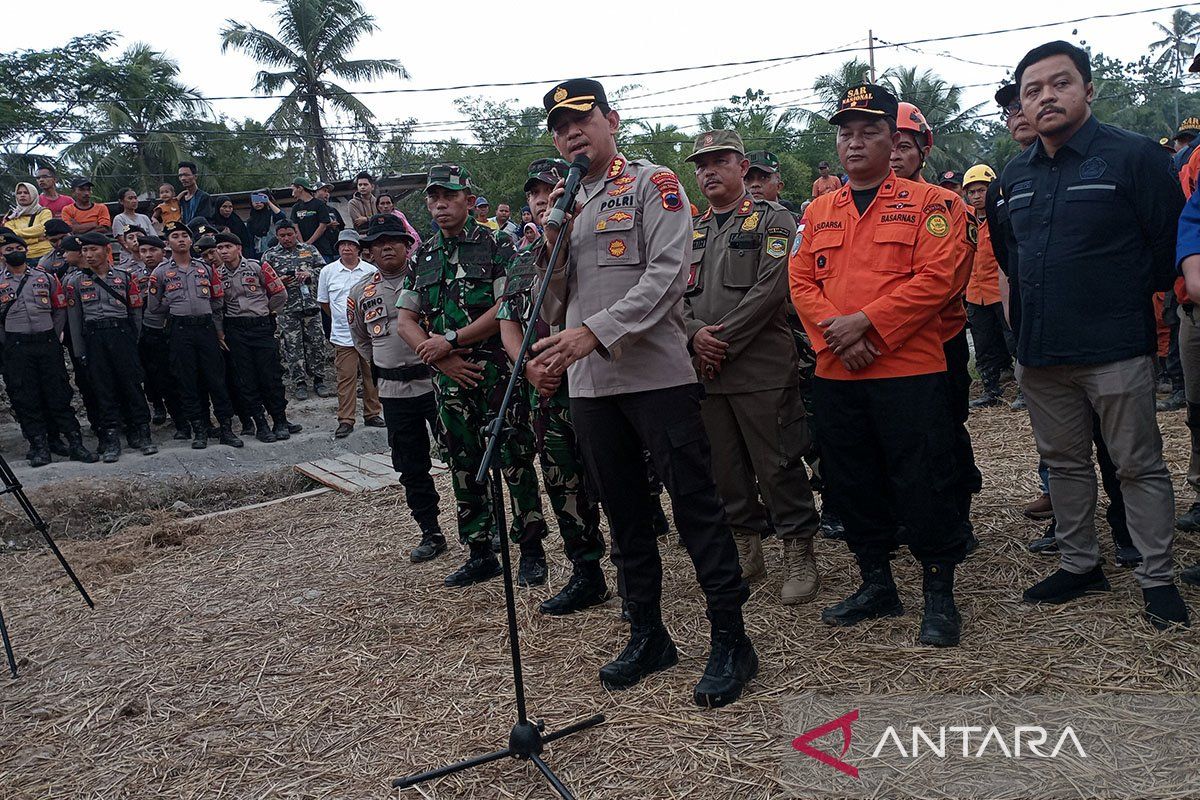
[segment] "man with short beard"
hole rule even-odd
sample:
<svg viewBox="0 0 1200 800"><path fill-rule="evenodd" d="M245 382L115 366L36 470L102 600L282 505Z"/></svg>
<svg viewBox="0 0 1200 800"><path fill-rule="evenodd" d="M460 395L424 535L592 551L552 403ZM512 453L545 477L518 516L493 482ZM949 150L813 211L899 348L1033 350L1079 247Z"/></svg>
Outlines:
<svg viewBox="0 0 1200 800"><path fill-rule="evenodd" d="M1091 457L1093 410L1120 474L1132 539L1144 559L1135 571L1142 590L1145 616L1157 630L1188 622L1188 610L1174 582L1172 553L1174 495L1155 415L1153 358L1157 341L1151 291L1170 289L1175 277L1176 228L1184 200L1166 153L1152 140L1097 121L1090 110L1094 92L1088 53L1058 40L1032 49L1018 64L1015 75L1024 114L1036 130L1039 139L1004 168L1001 187L1016 243L1021 312L1017 333L1017 378L1025 393L1038 450L1049 469L1061 568L1023 593L1025 602L1060 604L1110 587L1101 567L1095 526L1096 480Z"/></svg>
<svg viewBox="0 0 1200 800"><path fill-rule="evenodd" d="M371 216L361 240L378 271L351 289L346 301L346 316L355 347L370 368L379 392L394 468L405 491L406 502L421 531L421 542L409 553L412 563L429 561L447 550L447 543L439 524L439 497L431 473L429 430L437 427L437 410L430 371L398 332L399 309L397 305L408 270L408 255L413 239L398 219L389 214Z"/></svg>

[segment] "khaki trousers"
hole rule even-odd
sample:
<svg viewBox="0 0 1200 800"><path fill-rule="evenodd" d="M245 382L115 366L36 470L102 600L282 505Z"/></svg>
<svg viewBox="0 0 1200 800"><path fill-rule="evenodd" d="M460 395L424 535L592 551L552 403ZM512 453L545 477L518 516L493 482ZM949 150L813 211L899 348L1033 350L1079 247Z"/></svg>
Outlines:
<svg viewBox="0 0 1200 800"><path fill-rule="evenodd" d="M355 420L357 384L361 372L363 382L363 419L382 415L382 407L376 386L372 378L370 366L361 356L356 348L334 345L334 357L337 385L338 406L337 413L338 421L353 425Z"/></svg>
<svg viewBox="0 0 1200 800"><path fill-rule="evenodd" d="M1062 569L1081 575L1099 564L1099 548L1095 525L1097 483L1092 458L1092 410L1099 416L1101 430L1120 479L1131 538L1145 559L1135 572L1143 589L1173 583L1172 560L1174 497L1170 476L1162 456L1162 441L1156 418L1153 360L1149 355L1109 363L1083 366L1017 367L1017 377L1028 403L1034 435L1040 455L1049 468L1050 490L1053 499Z"/></svg>

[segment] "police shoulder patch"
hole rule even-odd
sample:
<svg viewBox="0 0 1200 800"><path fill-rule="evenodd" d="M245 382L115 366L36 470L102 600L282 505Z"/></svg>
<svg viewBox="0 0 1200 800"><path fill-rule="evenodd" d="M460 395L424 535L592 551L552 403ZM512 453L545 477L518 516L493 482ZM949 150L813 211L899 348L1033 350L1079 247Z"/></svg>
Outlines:
<svg viewBox="0 0 1200 800"><path fill-rule="evenodd" d="M774 258L782 258L787 252L787 241L786 236L780 236L768 234L766 238L766 251L768 255Z"/></svg>
<svg viewBox="0 0 1200 800"><path fill-rule="evenodd" d="M926 220L925 225L926 230L932 235L939 238L945 237L949 231L949 223L946 217L940 213L931 214Z"/></svg>
<svg viewBox="0 0 1200 800"><path fill-rule="evenodd" d="M978 223L973 220L969 220L967 226L967 240L973 245L978 245Z"/></svg>

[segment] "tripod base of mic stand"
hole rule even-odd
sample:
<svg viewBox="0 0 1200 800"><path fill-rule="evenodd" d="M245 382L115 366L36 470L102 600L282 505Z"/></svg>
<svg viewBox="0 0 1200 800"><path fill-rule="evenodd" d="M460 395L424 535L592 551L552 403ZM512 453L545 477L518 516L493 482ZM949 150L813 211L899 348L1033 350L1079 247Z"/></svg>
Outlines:
<svg viewBox="0 0 1200 800"><path fill-rule="evenodd" d="M555 732L543 735L544 726L540 721L535 724L530 722L518 723L511 729L508 748L468 759L433 770L397 779L392 782L393 787L403 789L508 757L532 761L564 800L574 800L574 796L555 774L541 757L544 745L603 723L605 719L604 714L597 714L586 719Z"/></svg>
<svg viewBox="0 0 1200 800"><path fill-rule="evenodd" d="M14 678L18 677L17 667L8 632L3 615L2 611L0 611L0 639L2 637L3 647L12 677Z"/></svg>

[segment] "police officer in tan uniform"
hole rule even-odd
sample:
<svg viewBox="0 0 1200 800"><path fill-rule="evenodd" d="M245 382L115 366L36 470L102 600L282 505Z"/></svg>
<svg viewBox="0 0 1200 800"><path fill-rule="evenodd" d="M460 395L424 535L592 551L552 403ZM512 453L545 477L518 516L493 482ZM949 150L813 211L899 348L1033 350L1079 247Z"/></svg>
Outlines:
<svg viewBox="0 0 1200 800"><path fill-rule="evenodd" d="M377 214L370 217L361 240L378 271L351 289L347 301L347 316L355 347L371 368L379 392L394 469L399 473L408 506L422 532L422 540L410 553L412 563L429 561L447 550L447 543L438 520L440 499L431 474L429 431L437 424L437 409L430 369L398 333L397 323L400 311L397 305L408 271L408 254L415 240L394 215Z"/></svg>
<svg viewBox="0 0 1200 800"><path fill-rule="evenodd" d="M694 220L685 319L689 340L706 393L700 409L713 450L714 474L735 536L744 577L751 582L765 575L761 541L768 528L767 508L784 544L784 580L781 590L782 603L795 604L810 601L820 589L812 542L819 523L812 492L802 458L811 444L800 393L796 347L787 320L788 297L787 260L797 230L792 215L779 203L754 199L743 183L749 164L740 135L730 130L716 130L701 134L686 161L694 163L697 183L711 206ZM759 499L760 488L767 510Z"/></svg>
<svg viewBox="0 0 1200 800"><path fill-rule="evenodd" d="M601 83L579 78L552 87L544 98L548 125L559 153L569 162L585 154L591 163L577 196L573 221L561 231L570 238L558 264L545 264L559 231L548 226L540 269L551 267L543 317L550 325L565 325L565 330L538 341L533 365L559 375L569 368L571 409L584 459L610 520L615 563L623 576L632 636L623 653L599 671L607 688L624 688L677 662L676 648L660 617L662 565L652 527L652 506L641 451L647 449L673 500L676 526L691 557L706 597L712 635L710 657L693 694L697 705L715 707L736 701L757 671L758 658L743 625L742 606L748 595L727 520L713 479L709 444L700 413L701 390L688 356L683 303L692 233L686 197L674 172L643 160L631 161L616 150L619 115L609 107ZM555 203L564 190L559 186L550 197Z"/></svg>

